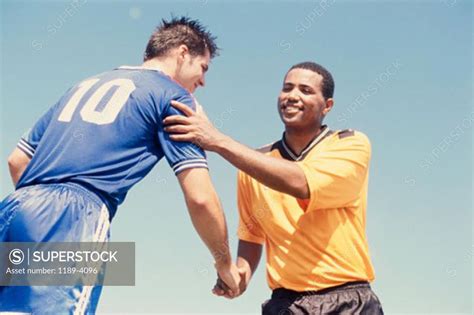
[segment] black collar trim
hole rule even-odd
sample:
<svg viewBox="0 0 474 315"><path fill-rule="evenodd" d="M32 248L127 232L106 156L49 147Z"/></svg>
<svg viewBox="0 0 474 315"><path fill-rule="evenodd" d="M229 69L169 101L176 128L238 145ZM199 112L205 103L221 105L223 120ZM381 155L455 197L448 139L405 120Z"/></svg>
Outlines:
<svg viewBox="0 0 474 315"><path fill-rule="evenodd" d="M274 147L279 149L281 155L286 159L295 161L299 161L303 159L313 148L325 138L334 133L324 124L322 132L311 141L302 151L299 155L295 154L286 143L284 133L283 134L282 139L274 144Z"/></svg>

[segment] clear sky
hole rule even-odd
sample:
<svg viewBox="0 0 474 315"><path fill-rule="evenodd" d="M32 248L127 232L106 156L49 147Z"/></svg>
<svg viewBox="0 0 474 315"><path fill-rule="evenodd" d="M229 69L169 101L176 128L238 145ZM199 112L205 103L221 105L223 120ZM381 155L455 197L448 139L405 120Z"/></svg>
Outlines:
<svg viewBox="0 0 474 315"><path fill-rule="evenodd" d="M285 71L296 62L311 60L326 66L336 79L335 108L326 121L332 129L356 128L371 138L373 153L370 180L367 231L376 277L373 287L383 303L387 314L410 313L472 313L472 261L474 254L472 231L472 123L474 119L472 104L472 33L473 10L471 1L449 0L389 2L383 1L313 1L309 2L245 1L119 1L7 1L1 0L1 112L0 145L1 197L12 191L5 160L21 135L73 84L87 77L124 64L139 65L149 34L164 16L185 14L200 19L217 37L223 53L211 64L205 88L195 94L219 128L245 144L257 147L279 139L283 129L276 111L276 100ZM261 303L271 295L265 280L264 264L260 266L247 292L241 298L231 301L216 298L210 293L215 277L211 257L192 228L179 186L167 163L160 162L148 177L132 189L112 224L112 241L136 241L136 287L104 287L99 309L101 313L146 313L259 314ZM215 154L209 154L211 174L226 211L233 249L235 254L237 219L235 169Z"/></svg>

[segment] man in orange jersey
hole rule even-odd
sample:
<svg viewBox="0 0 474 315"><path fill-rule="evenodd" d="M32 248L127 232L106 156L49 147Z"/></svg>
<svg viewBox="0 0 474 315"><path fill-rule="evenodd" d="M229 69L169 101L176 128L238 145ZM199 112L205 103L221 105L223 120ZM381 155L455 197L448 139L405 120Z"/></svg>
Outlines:
<svg viewBox="0 0 474 315"><path fill-rule="evenodd" d="M286 73L278 101L278 111L286 129L281 140L255 151L237 142L214 128L203 112L197 113L178 103L174 105L188 116L169 116L164 122L173 140L195 142L204 149L216 152L240 169L238 176L238 204L240 213L238 258L237 263L241 276L241 293L245 290L260 260L263 244L266 248L268 284L273 291L272 298L262 305L262 314L383 314L381 304L368 283L375 280L365 232L369 160L371 153L370 142L364 134L355 130L332 131L321 122L333 107L334 82L332 76L324 67L312 62L304 62L294 66ZM216 295L230 297L224 284L219 278L213 291Z"/></svg>

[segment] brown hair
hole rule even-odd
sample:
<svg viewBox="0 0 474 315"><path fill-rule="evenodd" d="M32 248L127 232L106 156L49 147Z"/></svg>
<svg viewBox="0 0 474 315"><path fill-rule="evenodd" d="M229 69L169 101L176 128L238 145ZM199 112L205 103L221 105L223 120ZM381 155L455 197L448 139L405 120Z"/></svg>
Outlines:
<svg viewBox="0 0 474 315"><path fill-rule="evenodd" d="M157 57L164 56L171 49L184 44L188 47L190 54L194 56L200 55L203 56L206 52L206 48L209 52L212 59L213 58L218 55L218 48L215 42L216 37L214 36L201 25L199 21L191 19L187 17L173 17L171 20L167 21L163 19L161 24L155 29L148 42L144 55L144 61Z"/></svg>

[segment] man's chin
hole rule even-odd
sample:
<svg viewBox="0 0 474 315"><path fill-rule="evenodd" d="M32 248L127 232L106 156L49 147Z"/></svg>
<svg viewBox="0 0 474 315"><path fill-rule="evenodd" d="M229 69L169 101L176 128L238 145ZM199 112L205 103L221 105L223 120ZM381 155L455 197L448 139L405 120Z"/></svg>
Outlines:
<svg viewBox="0 0 474 315"><path fill-rule="evenodd" d="M289 131L290 130L301 132L306 132L310 133L314 131L314 126L308 124L298 119L284 119L283 117L282 121L285 127L285 130Z"/></svg>
<svg viewBox="0 0 474 315"><path fill-rule="evenodd" d="M302 123L301 120L296 117L289 117L283 116L281 117L282 121L286 127L297 127L301 126Z"/></svg>

